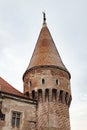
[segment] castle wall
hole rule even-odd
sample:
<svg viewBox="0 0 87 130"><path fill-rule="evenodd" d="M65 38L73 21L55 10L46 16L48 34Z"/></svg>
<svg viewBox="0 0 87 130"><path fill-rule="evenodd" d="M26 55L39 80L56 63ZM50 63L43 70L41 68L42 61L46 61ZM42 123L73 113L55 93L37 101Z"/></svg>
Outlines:
<svg viewBox="0 0 87 130"><path fill-rule="evenodd" d="M1 107L1 111L4 115L5 113L5 117L4 121L2 118L0 121L0 130L35 130L36 124L36 104L31 101L25 99L19 98L12 96L8 97L10 96L8 94L7 98L4 94L3 97L0 98ZM13 111L21 113L20 120L20 126L17 128L16 126L12 127L12 113Z"/></svg>

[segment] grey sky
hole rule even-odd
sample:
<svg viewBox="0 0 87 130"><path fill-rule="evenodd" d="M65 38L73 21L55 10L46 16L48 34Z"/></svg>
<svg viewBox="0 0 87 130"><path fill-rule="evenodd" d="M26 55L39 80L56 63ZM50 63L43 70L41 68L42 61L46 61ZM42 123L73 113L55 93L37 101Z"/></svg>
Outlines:
<svg viewBox="0 0 87 130"><path fill-rule="evenodd" d="M2 78L3 78L16 88L21 91L23 91L23 87L22 76L26 69L28 65L38 37L40 30L42 26L42 11L46 11L47 17L47 24L58 50L65 65L67 67L71 74L71 84L73 99L72 104L70 108L71 128L73 128L70 130L86 130L87 128L87 89L86 85L87 77L87 0L37 0L39 1L33 0L0 0L0 54L0 74Z"/></svg>

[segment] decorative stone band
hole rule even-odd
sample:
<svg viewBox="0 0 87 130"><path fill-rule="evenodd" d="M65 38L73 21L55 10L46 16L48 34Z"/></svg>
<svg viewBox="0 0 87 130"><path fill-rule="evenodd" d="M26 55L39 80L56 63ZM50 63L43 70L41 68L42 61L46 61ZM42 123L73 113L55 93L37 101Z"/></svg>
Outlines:
<svg viewBox="0 0 87 130"><path fill-rule="evenodd" d="M43 66L36 66L26 70L24 74L23 75L23 80L24 82L24 78L27 73L37 69L44 68L50 68L59 69L68 73L69 77L70 80L71 78L71 76L68 70L63 68L59 66L49 65L43 65L45 66L41 65Z"/></svg>

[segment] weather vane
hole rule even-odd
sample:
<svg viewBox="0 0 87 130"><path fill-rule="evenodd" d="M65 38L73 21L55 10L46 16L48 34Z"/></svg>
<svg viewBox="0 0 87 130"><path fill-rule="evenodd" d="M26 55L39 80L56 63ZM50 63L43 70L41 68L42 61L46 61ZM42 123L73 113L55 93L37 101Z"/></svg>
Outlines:
<svg viewBox="0 0 87 130"><path fill-rule="evenodd" d="M44 11L43 13L43 24L47 23L46 22L46 15Z"/></svg>

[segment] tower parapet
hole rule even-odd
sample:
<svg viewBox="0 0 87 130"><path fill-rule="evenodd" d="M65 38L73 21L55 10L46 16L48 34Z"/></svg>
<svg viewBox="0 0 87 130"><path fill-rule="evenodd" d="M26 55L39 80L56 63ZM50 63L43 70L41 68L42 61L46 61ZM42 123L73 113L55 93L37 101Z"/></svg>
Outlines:
<svg viewBox="0 0 87 130"><path fill-rule="evenodd" d="M31 69L26 75L25 79L24 77L24 82L26 83L24 87L25 87L24 94L30 97L30 98L37 99L39 101L51 101L55 100L56 101L60 100L62 103L62 101L66 103L68 105L69 105L71 98L71 90L70 86L69 77L67 73L67 72L64 71L53 67L46 66L44 67L40 67L34 70Z"/></svg>

